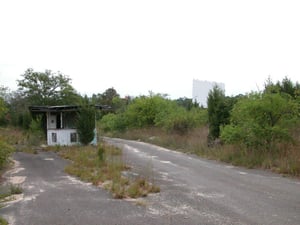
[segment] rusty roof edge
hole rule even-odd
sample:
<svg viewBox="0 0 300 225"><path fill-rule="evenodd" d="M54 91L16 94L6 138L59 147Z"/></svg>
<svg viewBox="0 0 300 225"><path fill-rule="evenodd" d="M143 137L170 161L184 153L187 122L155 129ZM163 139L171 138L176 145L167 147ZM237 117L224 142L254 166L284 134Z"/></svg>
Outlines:
<svg viewBox="0 0 300 225"><path fill-rule="evenodd" d="M78 105L59 105L57 106L29 106L29 110L32 112L48 112L55 111L53 112L60 111L77 111L82 106ZM92 105L96 108L94 109L107 110L113 109L111 108L113 107L106 105Z"/></svg>

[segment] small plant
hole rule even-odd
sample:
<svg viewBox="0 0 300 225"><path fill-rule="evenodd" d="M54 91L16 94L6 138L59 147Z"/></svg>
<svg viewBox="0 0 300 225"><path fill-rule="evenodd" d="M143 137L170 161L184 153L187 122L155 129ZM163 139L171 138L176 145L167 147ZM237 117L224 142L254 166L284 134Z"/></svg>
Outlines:
<svg viewBox="0 0 300 225"><path fill-rule="evenodd" d="M44 134L42 126L42 117L39 117L39 116L34 119L31 120L29 127L29 132L27 137L27 141L29 145L33 146L37 146L41 144L41 140L45 140L44 139L45 134Z"/></svg>
<svg viewBox="0 0 300 225"><path fill-rule="evenodd" d="M0 171L5 166L8 161L8 159L13 150L13 148L8 144L4 141L0 140Z"/></svg>
<svg viewBox="0 0 300 225"><path fill-rule="evenodd" d="M131 198L135 198L140 197L140 191L139 186L137 182L132 183L128 188L127 191L129 197Z"/></svg>
<svg viewBox="0 0 300 225"><path fill-rule="evenodd" d="M159 190L149 183L148 183L146 179L132 179L122 176L122 171L129 169L129 167L124 164L122 160L122 151L115 147L105 144L103 144L97 148L94 146L83 146L61 147L59 155L73 162L65 168L65 172L75 176L84 181L93 183L95 185L100 185L107 190L112 191L114 198L119 199L129 197L133 198L146 196L150 192L155 192L152 190Z"/></svg>
<svg viewBox="0 0 300 225"><path fill-rule="evenodd" d="M23 190L20 186L14 185L10 185L10 194L12 195L16 194L20 194L24 191Z"/></svg>
<svg viewBox="0 0 300 225"><path fill-rule="evenodd" d="M8 225L8 223L4 218L0 216L0 225Z"/></svg>
<svg viewBox="0 0 300 225"><path fill-rule="evenodd" d="M104 160L104 156L105 150L102 144L98 147L98 158L100 162L103 162Z"/></svg>

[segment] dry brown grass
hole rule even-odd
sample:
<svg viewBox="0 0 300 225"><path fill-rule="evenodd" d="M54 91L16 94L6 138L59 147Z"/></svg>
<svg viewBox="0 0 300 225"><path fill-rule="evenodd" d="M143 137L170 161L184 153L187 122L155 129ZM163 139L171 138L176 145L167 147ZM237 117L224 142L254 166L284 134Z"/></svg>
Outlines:
<svg viewBox="0 0 300 225"><path fill-rule="evenodd" d="M11 145L21 145L26 144L26 139L27 139L26 135L24 131L18 128L12 127L0 127L0 135L1 139Z"/></svg>
<svg viewBox="0 0 300 225"><path fill-rule="evenodd" d="M125 198L133 198L144 197L151 193L159 192L159 187L142 178L135 179L122 176L122 171L130 169L124 163L122 157L122 151L119 149L109 145L103 144L97 148L94 146L83 146L61 147L55 147L47 148L55 151L64 158L73 161L65 169L66 172L79 178L84 181L93 183L95 185L100 186L112 192L113 196L118 199ZM104 152L99 155L99 147Z"/></svg>
<svg viewBox="0 0 300 225"><path fill-rule="evenodd" d="M174 133L170 133L158 128L136 129L129 130L126 132L117 134L118 137L128 139L135 140L139 140L154 144L165 147L175 150L191 153L198 154L199 150L206 149L207 143L206 138L208 134L208 127L202 127L200 128L194 129L190 131L185 135L181 135Z"/></svg>
<svg viewBox="0 0 300 225"><path fill-rule="evenodd" d="M213 148L207 147L207 143L208 127L202 127L189 131L187 135L180 135L166 132L162 129L156 128L139 129L129 130L124 133L116 135L121 138L136 140L139 140L165 147L181 152L194 154L205 158L217 160L233 164L233 165L242 166L249 168L259 168L271 170L275 172L295 176L300 176L300 126L293 130L292 136L295 141L295 144L284 144L278 145L276 151L275 149L270 152L266 152L246 149L239 146L227 145L218 146Z"/></svg>

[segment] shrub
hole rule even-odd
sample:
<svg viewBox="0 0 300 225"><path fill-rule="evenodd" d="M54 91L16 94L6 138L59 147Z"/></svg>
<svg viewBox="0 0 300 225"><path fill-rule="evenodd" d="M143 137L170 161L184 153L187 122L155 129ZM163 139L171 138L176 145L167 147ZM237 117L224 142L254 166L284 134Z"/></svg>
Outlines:
<svg viewBox="0 0 300 225"><path fill-rule="evenodd" d="M46 139L44 137L45 134L42 127L42 117L36 117L36 118L31 120L29 127L28 143L31 145L35 145L35 146L41 143L41 139L42 140Z"/></svg>
<svg viewBox="0 0 300 225"><path fill-rule="evenodd" d="M4 218L0 217L0 225L8 225L8 223Z"/></svg>
<svg viewBox="0 0 300 225"><path fill-rule="evenodd" d="M94 139L95 133L94 134L95 126L95 110L94 106L91 106L87 104L81 106L80 110L77 115L77 121L76 125L78 132L80 141L83 145L87 145L88 144Z"/></svg>
<svg viewBox="0 0 300 225"><path fill-rule="evenodd" d="M98 147L98 153L97 151L98 155L98 158L100 162L103 162L104 161L104 157L105 149L102 144Z"/></svg>
<svg viewBox="0 0 300 225"><path fill-rule="evenodd" d="M209 131L208 140L211 141L215 140L215 139L219 138L220 134L220 127L223 125L227 124L229 120L229 113L231 106L230 101L229 103L228 98L225 97L225 95L224 91L217 86L215 86L209 93L207 101L208 109L208 115Z"/></svg>
<svg viewBox="0 0 300 225"><path fill-rule="evenodd" d="M111 113L102 117L102 118L100 122L100 126L105 132L116 131L124 131L128 125L127 122L126 118L125 118L124 114L115 114Z"/></svg>
<svg viewBox="0 0 300 225"><path fill-rule="evenodd" d="M10 155L13 151L13 148L8 144L4 141L2 140L0 140L0 169L4 169L3 168L7 162Z"/></svg>
<svg viewBox="0 0 300 225"><path fill-rule="evenodd" d="M246 98L240 99L233 108L231 115L231 124L222 128L221 138L227 143L244 145L247 149L275 150L277 144L284 142L290 143L293 141L288 129L298 120L298 115L297 104L293 101L285 98L278 94L251 94Z"/></svg>

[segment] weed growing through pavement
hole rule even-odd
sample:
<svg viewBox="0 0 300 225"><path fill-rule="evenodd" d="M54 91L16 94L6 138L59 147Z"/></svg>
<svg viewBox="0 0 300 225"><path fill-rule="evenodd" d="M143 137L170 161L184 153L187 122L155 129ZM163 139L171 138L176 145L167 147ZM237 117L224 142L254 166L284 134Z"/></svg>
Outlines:
<svg viewBox="0 0 300 225"><path fill-rule="evenodd" d="M6 202L13 200L14 200L14 195L22 194L23 193L23 189L18 185L9 184L11 185L7 188L5 186L1 187L6 191L2 191L0 195L0 208L4 207ZM5 204L2 204L3 203ZM1 222L0 224L1 225Z"/></svg>
<svg viewBox="0 0 300 225"><path fill-rule="evenodd" d="M14 195L23 193L23 189L18 185L16 185L10 184L9 188L6 189L8 190L0 194L0 202L5 202L6 199L12 195Z"/></svg>
<svg viewBox="0 0 300 225"><path fill-rule="evenodd" d="M5 219L0 216L0 225L8 225L8 223Z"/></svg>
<svg viewBox="0 0 300 225"><path fill-rule="evenodd" d="M122 171L127 170L129 167L125 165L122 159L122 151L115 147L102 143L99 147L91 146L82 146L60 147L59 151L59 155L66 159L73 161L65 168L65 172L75 176L84 181L94 183L92 184L100 186L112 192L114 197L120 199L129 197L132 198L144 197L151 193L156 193L160 191L160 188L156 186L144 179L139 178L137 179L126 177L122 175Z"/></svg>

